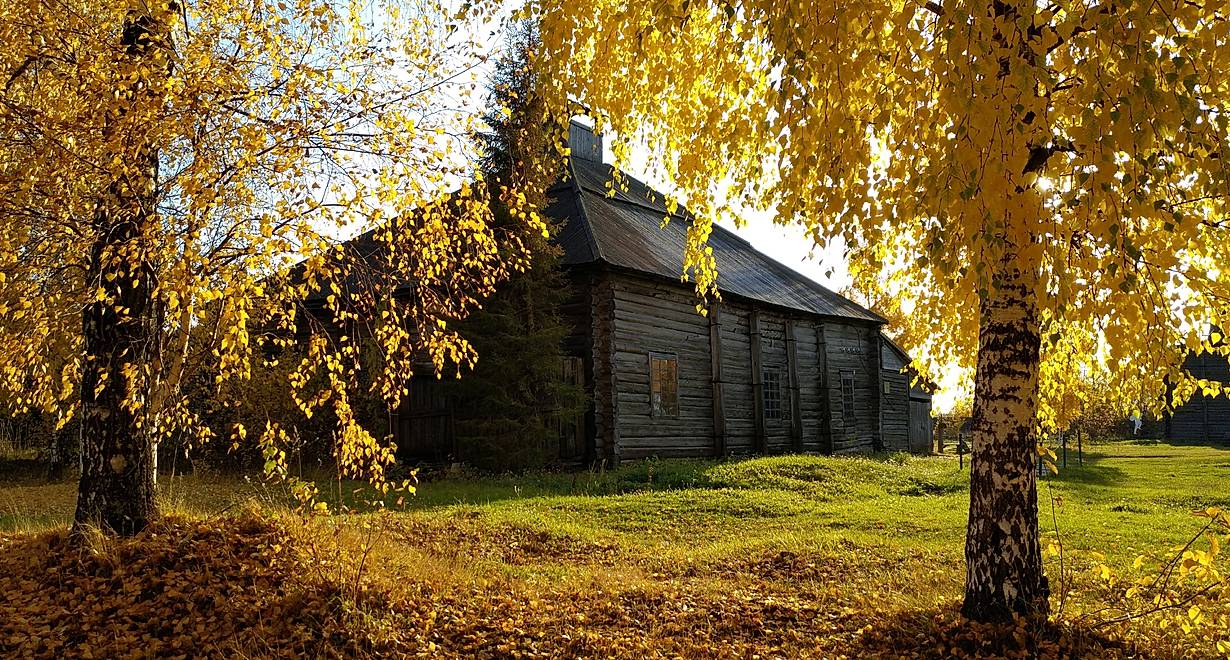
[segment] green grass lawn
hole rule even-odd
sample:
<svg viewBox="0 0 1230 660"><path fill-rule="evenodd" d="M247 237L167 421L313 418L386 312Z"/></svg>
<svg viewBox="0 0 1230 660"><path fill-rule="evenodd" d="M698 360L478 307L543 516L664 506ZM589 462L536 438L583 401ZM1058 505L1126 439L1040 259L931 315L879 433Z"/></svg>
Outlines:
<svg viewBox="0 0 1230 660"><path fill-rule="evenodd" d="M882 457L779 456L721 463L702 461L650 461L604 473L558 474L446 479L424 483L406 508L410 516L421 519L476 518L611 541L629 547L646 546L687 556L735 552L783 543L823 546L846 540L904 549L960 554L968 505L968 472L959 469L956 457ZM1097 550L1120 560L1133 560L1141 550L1185 543L1204 523L1190 512L1215 506L1230 508L1230 450L1212 447L1118 443L1091 447L1080 466L1071 452L1067 468L1042 480L1039 489L1042 529L1050 536L1057 531L1073 549Z"/></svg>
<svg viewBox="0 0 1230 660"><path fill-rule="evenodd" d="M955 457L876 456L872 457L777 456L733 461L648 461L608 471L491 476L457 476L426 480L400 510L326 518L313 523L318 530L331 529L372 554L370 577L391 586L427 581L439 589L489 593L488 585L546 602L570 593L570 608L585 599L575 594L673 594L703 610L740 593L756 598L805 598L804 606L830 611L863 611L867 622L916 621L902 630L915 635L936 612L950 612L961 596L968 478ZM1128 577L1137 555L1160 555L1192 538L1206 523L1192 511L1230 506L1230 450L1187 445L1118 443L1088 447L1081 466L1070 452L1066 469L1041 481L1039 495L1044 545L1054 538L1063 541L1065 568L1073 572L1072 611L1092 610L1102 592L1090 569L1101 561ZM246 481L196 475L164 480L160 486L167 508L201 517L233 509L250 497L276 504L284 493ZM31 531L66 523L72 509L72 485L25 481L0 487L0 530ZM800 646L778 639L776 648L843 650L855 643L852 630L867 635L857 616ZM1199 642L1171 636L1161 656L1209 653L1216 634ZM320 487L326 499L354 504L356 485L325 482ZM663 643L669 631L654 624L639 633ZM1059 558L1047 557L1047 571L1058 585ZM362 539L341 528L367 528ZM872 645L868 654L901 647Z"/></svg>

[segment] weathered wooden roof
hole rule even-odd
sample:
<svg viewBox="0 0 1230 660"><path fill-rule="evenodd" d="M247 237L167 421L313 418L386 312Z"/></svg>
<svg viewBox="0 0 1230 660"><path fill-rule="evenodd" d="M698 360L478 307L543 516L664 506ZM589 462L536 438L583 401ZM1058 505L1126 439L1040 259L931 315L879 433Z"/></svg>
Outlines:
<svg viewBox="0 0 1230 660"><path fill-rule="evenodd" d="M925 379L920 382L914 382L914 377L918 372L911 366L912 360L906 351L894 340L881 332L880 337L883 348L895 355L897 364L890 364L887 358L882 357L883 367L889 369L904 369L910 378L910 388L911 396L930 399L933 393L938 390L938 385L929 379Z"/></svg>
<svg viewBox="0 0 1230 660"><path fill-rule="evenodd" d="M612 166L591 160L571 158L570 177L551 189L547 215L562 225L559 241L564 251L563 263L570 265L602 263L643 273L677 280L681 274L688 216L686 210L678 209L664 229L660 224L668 214L663 195L633 177L623 175L627 190L617 188L613 196L608 196L606 184L612 180ZM884 323L885 319L754 249L750 243L716 224L709 239L717 263L719 291L747 299L818 315Z"/></svg>
<svg viewBox="0 0 1230 660"><path fill-rule="evenodd" d="M891 352L895 354L900 361L905 365L909 365L912 360L906 351L894 340L888 336L882 333L880 336L883 343Z"/></svg>

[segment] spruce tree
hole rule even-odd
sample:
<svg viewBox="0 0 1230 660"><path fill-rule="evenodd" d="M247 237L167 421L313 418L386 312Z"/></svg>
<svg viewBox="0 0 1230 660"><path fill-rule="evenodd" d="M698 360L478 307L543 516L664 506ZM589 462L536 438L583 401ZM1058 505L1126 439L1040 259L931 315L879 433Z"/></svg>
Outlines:
<svg viewBox="0 0 1230 660"><path fill-rule="evenodd" d="M543 209L546 198L545 192L561 171L552 122L535 92L536 80L530 65L539 39L535 26L522 22L511 30L488 87L489 106L483 117L488 128L475 136L481 152L480 168L485 182L490 186L497 226L504 228L509 244L526 246L531 257L459 329L480 354L475 368L453 384L457 411L456 431L461 458L477 467L492 469L520 469L548 464L559 459L559 421L576 418L582 407L583 389L563 382L561 375L563 355L561 345L570 330L559 312L568 295L568 283L558 264L562 252L550 239L509 215L509 194L525 195L533 208Z"/></svg>

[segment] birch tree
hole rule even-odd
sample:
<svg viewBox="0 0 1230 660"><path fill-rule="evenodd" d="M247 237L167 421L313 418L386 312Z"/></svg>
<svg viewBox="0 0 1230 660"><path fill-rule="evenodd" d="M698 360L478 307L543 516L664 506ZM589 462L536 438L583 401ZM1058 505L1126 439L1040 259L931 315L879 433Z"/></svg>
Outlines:
<svg viewBox="0 0 1230 660"><path fill-rule="evenodd" d="M466 139L464 98L473 88L482 50L459 26L491 8L461 13L447 2L421 0L339 3L328 0L128 0L124 2L20 0L0 6L0 281L0 399L16 410L42 409L64 420L81 415L82 467L75 522L125 534L140 530L156 515L151 466L153 444L174 432L209 439L183 399L179 384L203 357L219 368L218 382L247 379L252 361L276 355L276 345L301 340L307 354L287 382L306 415L330 406L338 419L334 454L345 475L367 477L383 490L393 447L357 425L349 400L359 365L359 336L375 339L383 367L372 388L395 406L417 361L427 356L438 370L473 361L473 349L448 326L492 290L513 254L491 227L484 186L469 185L470 170L456 152ZM228 442L259 442L275 471L284 454L285 431L274 420L263 429L233 428ZM340 239L369 229L381 255L361 264L340 247ZM327 294L326 309L309 318L299 304L312 290ZM393 294L413 282L412 298Z"/></svg>
<svg viewBox="0 0 1230 660"><path fill-rule="evenodd" d="M925 373L946 362L976 369L965 614L981 621L1047 613L1047 587L1042 569L1036 503L1037 427L1055 422L1055 396L1076 380L1082 364L1096 363L1124 390L1158 408L1214 384L1183 374L1179 357L1187 350L1227 351L1206 329L1230 318L1230 222L1226 214L1230 11L1224 3L1174 0L923 1L817 3L810 0L667 0L644 3L533 1L527 11L542 20L542 74L556 108L579 100L618 136L614 154L623 161L637 143L655 157L655 173L676 183L680 200L702 219L691 226L681 275L692 279L701 295L713 296L721 267L705 248L712 220L750 210L772 210L780 223L802 223L817 245L843 244L856 285L890 316Z"/></svg>

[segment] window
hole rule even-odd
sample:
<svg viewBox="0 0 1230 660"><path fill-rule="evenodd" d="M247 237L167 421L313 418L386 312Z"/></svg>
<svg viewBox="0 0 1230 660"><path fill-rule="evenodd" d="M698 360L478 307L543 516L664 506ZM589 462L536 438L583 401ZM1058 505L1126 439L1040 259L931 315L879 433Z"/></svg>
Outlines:
<svg viewBox="0 0 1230 660"><path fill-rule="evenodd" d="M571 406L565 411L566 405L561 405L557 415L559 424L560 458L567 460L583 457L584 422L583 407L579 405ZM584 375L582 358L565 356L561 360L560 384L581 389L584 385ZM560 401L559 404L568 404L568 401Z"/></svg>
<svg viewBox="0 0 1230 660"><path fill-rule="evenodd" d="M674 356L655 354L650 355L650 384L651 412L654 417L676 417L679 413L677 360Z"/></svg>
<svg viewBox="0 0 1230 660"><path fill-rule="evenodd" d="M855 376L853 371L843 371L840 376L841 380L842 407L843 411L843 421L848 429L855 420Z"/></svg>
<svg viewBox="0 0 1230 660"><path fill-rule="evenodd" d="M782 372L774 367L763 371L762 376L762 392L765 418L775 420L790 420L790 409L787 402L783 397L782 378Z"/></svg>
<svg viewBox="0 0 1230 660"><path fill-rule="evenodd" d="M561 382L567 385L576 385L578 386L583 384L583 375L582 371L583 367L582 359L578 357L568 356L563 356L561 359Z"/></svg>

